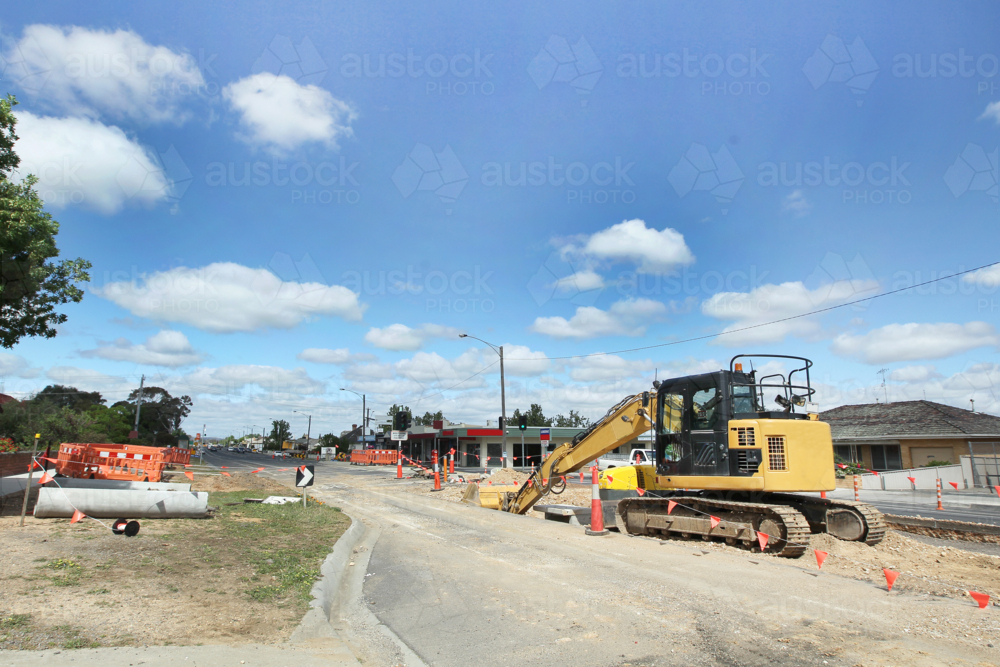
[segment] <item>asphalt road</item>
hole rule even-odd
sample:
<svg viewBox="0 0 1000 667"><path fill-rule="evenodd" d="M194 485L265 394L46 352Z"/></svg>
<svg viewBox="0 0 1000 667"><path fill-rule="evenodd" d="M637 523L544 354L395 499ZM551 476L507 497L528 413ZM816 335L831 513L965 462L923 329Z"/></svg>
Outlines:
<svg viewBox="0 0 1000 667"><path fill-rule="evenodd" d="M363 603L428 665L488 667L533 662L582 665L853 665L884 664L933 665L997 663L1000 651L985 646L997 633L995 615L963 600L917 596L823 573L817 577L812 559L791 560L763 557L756 561L719 552L702 552L696 542L667 542L614 534L600 538L585 536L581 528L469 507L403 491L416 481L395 482L388 470L319 462L312 494L338 505L379 532L364 576ZM262 475L286 475L273 469L282 467L256 456L226 454L218 459L266 468ZM970 635L957 640L940 633L943 627L961 626Z"/></svg>

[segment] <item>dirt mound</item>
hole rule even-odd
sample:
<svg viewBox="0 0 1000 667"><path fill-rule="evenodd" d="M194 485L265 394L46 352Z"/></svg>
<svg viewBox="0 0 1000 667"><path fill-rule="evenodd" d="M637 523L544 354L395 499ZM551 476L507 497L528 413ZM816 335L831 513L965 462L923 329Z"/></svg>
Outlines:
<svg viewBox="0 0 1000 667"><path fill-rule="evenodd" d="M269 478L249 473L233 473L229 477L222 475L196 475L191 487L192 491L224 492L241 491L258 491L272 495L298 495L288 487L280 484ZM187 481L186 477L180 475L181 479L173 479L172 481Z"/></svg>
<svg viewBox="0 0 1000 667"><path fill-rule="evenodd" d="M529 478L528 474L523 473L510 469L499 469L487 478L490 481L495 485L499 484L508 485L521 485Z"/></svg>

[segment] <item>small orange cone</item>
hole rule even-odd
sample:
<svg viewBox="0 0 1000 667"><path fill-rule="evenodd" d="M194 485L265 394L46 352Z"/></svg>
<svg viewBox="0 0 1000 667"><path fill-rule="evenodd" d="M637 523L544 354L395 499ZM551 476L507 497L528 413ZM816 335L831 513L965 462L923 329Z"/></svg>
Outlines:
<svg viewBox="0 0 1000 667"><path fill-rule="evenodd" d="M828 552L826 552L819 550L814 550L818 565L818 569L821 569L825 560L829 556Z"/></svg>
<svg viewBox="0 0 1000 667"><path fill-rule="evenodd" d="M899 573L888 569L883 569L886 578L887 584L887 589L890 593L895 581L899 575Z"/></svg>
<svg viewBox="0 0 1000 667"><path fill-rule="evenodd" d="M640 497L645 495L646 490L642 488L637 488L637 493L638 493Z"/></svg>
<svg viewBox="0 0 1000 667"><path fill-rule="evenodd" d="M951 484L955 490L958 490L959 484L955 482L949 482L950 486Z"/></svg>
<svg viewBox="0 0 1000 667"><path fill-rule="evenodd" d="M980 593L973 591L968 591L969 595L977 602L980 609L985 609L989 602L990 596L986 594Z"/></svg>

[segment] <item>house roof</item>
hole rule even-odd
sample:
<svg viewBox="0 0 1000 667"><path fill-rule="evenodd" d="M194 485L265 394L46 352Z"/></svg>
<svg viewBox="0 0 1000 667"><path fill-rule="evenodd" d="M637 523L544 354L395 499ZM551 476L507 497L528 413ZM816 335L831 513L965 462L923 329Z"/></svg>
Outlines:
<svg viewBox="0 0 1000 667"><path fill-rule="evenodd" d="M1000 417L985 413L972 411L925 400L881 403L842 406L820 413L820 419L830 424L833 440L875 438L880 439L906 437L947 437L980 436L1000 437Z"/></svg>

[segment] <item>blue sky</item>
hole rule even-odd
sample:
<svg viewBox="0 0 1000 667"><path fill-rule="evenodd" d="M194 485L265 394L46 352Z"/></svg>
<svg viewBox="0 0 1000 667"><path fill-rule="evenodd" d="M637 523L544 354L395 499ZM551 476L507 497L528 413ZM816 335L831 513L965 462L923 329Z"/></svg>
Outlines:
<svg viewBox="0 0 1000 667"><path fill-rule="evenodd" d="M462 331L506 347L508 411L537 401L550 414L575 409L594 417L653 379L725 367L732 354L763 351L814 358L820 405L923 398L1000 413L998 268L820 315L692 343L608 356L556 359L667 343L797 315L998 261L997 147L1000 142L1000 52L995 43L1000 11L992 4L911 3L905 11L839 3L781 4L766 8L649 3L570 5L440 3L410 11L376 3L175 3L169 12L54 3L8 10L1 25L4 91L17 94L23 172L37 172L49 209L61 223L62 255L92 260L92 283L56 339L26 341L0 356L5 392L22 396L55 381L121 398L140 379L195 398L187 429L221 436L282 418L304 431L302 412L313 414L313 432L340 432L360 418L360 401L340 387L366 394L377 414L395 402L480 424L499 415L499 370L491 349L456 337Z"/></svg>

